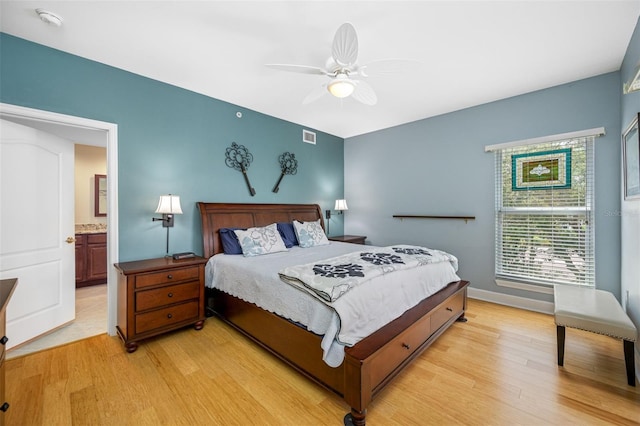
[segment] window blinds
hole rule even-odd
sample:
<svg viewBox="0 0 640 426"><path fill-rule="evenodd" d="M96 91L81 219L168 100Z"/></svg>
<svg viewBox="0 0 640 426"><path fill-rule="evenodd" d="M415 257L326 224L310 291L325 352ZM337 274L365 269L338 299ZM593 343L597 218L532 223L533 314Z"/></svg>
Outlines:
<svg viewBox="0 0 640 426"><path fill-rule="evenodd" d="M495 149L496 203L496 274L498 278L542 284L571 284L593 286L595 282L594 193L594 135L524 144L505 144Z"/></svg>

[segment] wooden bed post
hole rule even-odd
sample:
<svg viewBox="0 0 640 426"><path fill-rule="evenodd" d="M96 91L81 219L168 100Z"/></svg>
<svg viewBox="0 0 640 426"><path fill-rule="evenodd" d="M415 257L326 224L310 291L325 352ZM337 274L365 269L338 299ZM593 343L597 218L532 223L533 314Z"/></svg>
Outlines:
<svg viewBox="0 0 640 426"><path fill-rule="evenodd" d="M366 409L372 399L372 387L370 381L370 376L367 371L366 361L352 357L347 353L345 353L344 364L345 369L344 378L344 400L351 408L351 412L346 415L344 419L345 426L365 426Z"/></svg>
<svg viewBox="0 0 640 426"><path fill-rule="evenodd" d="M344 426L366 426L365 423L366 409L362 412L358 412L358 411L352 408L350 413L346 414L344 418Z"/></svg>

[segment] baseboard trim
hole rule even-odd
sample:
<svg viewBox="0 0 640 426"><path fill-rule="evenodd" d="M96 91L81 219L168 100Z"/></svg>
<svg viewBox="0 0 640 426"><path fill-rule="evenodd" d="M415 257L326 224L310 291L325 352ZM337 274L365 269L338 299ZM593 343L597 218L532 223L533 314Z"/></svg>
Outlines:
<svg viewBox="0 0 640 426"><path fill-rule="evenodd" d="M468 297L475 299L486 301L499 304L523 309L548 314L553 314L554 308L554 304L551 302L540 301L532 299L516 296L499 293L485 290L468 287Z"/></svg>

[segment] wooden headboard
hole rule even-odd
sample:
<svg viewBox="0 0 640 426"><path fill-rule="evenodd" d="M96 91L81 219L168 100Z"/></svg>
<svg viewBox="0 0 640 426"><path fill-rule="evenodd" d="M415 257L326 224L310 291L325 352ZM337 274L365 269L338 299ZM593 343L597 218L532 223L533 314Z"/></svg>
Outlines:
<svg viewBox="0 0 640 426"><path fill-rule="evenodd" d="M263 226L278 222L307 221L315 221L319 219L324 230L324 219L319 205L315 204L255 204L233 203L215 203L197 202L200 213L202 224L202 232L204 249L203 256L208 258L223 251L219 232L220 228L234 227L245 228Z"/></svg>

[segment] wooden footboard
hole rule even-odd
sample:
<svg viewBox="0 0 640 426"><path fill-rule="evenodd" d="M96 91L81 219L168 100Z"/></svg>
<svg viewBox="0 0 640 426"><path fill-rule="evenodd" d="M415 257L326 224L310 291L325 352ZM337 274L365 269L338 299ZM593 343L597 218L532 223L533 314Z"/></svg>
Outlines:
<svg viewBox="0 0 640 426"><path fill-rule="evenodd" d="M407 365L421 353L456 320L465 319L467 281L459 281L450 284L439 292L426 299L400 317L345 351L345 361L337 368L332 368L322 361L321 337L257 306L216 290L209 292L212 298L209 302L214 314L287 363L306 376L342 397L351 408L351 422L355 425L364 425L367 407L374 397Z"/></svg>

